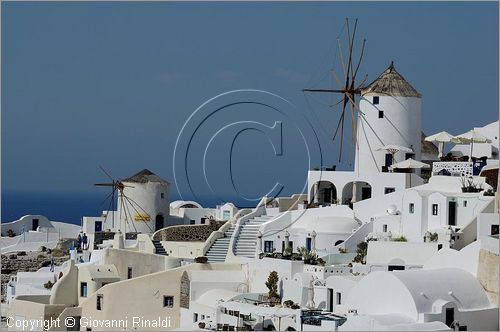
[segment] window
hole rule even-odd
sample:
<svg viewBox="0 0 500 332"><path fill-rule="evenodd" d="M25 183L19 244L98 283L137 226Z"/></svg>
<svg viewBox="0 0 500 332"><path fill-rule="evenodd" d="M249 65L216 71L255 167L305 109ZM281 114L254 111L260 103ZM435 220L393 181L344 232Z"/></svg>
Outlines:
<svg viewBox="0 0 500 332"><path fill-rule="evenodd" d="M80 287L80 296L83 297L87 297L87 282L81 282Z"/></svg>
<svg viewBox="0 0 500 332"><path fill-rule="evenodd" d="M205 224L206 222L206 218L201 218L201 224Z"/></svg>
<svg viewBox="0 0 500 332"><path fill-rule="evenodd" d="M409 213L412 214L414 213L414 203L409 203Z"/></svg>
<svg viewBox="0 0 500 332"><path fill-rule="evenodd" d="M378 105L379 103L379 96L373 96L373 103L374 105Z"/></svg>
<svg viewBox="0 0 500 332"><path fill-rule="evenodd" d="M383 232L386 233L388 228L388 225L387 224L383 224Z"/></svg>
<svg viewBox="0 0 500 332"><path fill-rule="evenodd" d="M341 304L341 294L340 292L336 292L336 304L339 305Z"/></svg>
<svg viewBox="0 0 500 332"><path fill-rule="evenodd" d="M272 253L273 251L273 241L264 241L264 252L267 253Z"/></svg>
<svg viewBox="0 0 500 332"><path fill-rule="evenodd" d="M384 118L384 111L380 110L378 112L378 118Z"/></svg>
<svg viewBox="0 0 500 332"><path fill-rule="evenodd" d="M438 214L438 204L432 204L432 215L437 216Z"/></svg>
<svg viewBox="0 0 500 332"><path fill-rule="evenodd" d="M198 313L194 313L193 316L193 322L197 322L198 320Z"/></svg>
<svg viewBox="0 0 500 332"><path fill-rule="evenodd" d="M467 202L465 199L463 202L463 207L467 207Z"/></svg>
<svg viewBox="0 0 500 332"><path fill-rule="evenodd" d="M394 192L395 192L395 188L393 187L385 187L384 190L384 194L388 194Z"/></svg>
<svg viewBox="0 0 500 332"><path fill-rule="evenodd" d="M102 310L103 304L103 295L101 294L97 294L97 298L96 309L98 310Z"/></svg>
<svg viewBox="0 0 500 332"><path fill-rule="evenodd" d="M164 199L164 193L161 193L160 195L161 199Z"/></svg>
<svg viewBox="0 0 500 332"><path fill-rule="evenodd" d="M127 274L127 279L131 279L133 277L132 268L133 267L128 267Z"/></svg>
<svg viewBox="0 0 500 332"><path fill-rule="evenodd" d="M190 220L190 224L193 225L195 224L195 220Z"/></svg>
<svg viewBox="0 0 500 332"><path fill-rule="evenodd" d="M491 225L491 235L499 235L499 225Z"/></svg>
<svg viewBox="0 0 500 332"><path fill-rule="evenodd" d="M173 308L174 304L174 300L173 296L164 296L163 299L163 307Z"/></svg>

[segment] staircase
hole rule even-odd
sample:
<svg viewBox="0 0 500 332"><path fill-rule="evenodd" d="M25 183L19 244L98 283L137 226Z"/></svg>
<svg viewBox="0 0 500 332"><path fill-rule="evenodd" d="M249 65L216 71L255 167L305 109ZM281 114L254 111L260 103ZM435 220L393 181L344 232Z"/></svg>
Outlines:
<svg viewBox="0 0 500 332"><path fill-rule="evenodd" d="M155 247L155 253L161 255L167 255L167 253L164 248L160 241L156 240L152 240L153 244Z"/></svg>
<svg viewBox="0 0 500 332"><path fill-rule="evenodd" d="M225 231L224 236L216 240L209 249L205 255L210 263L215 262L224 262L226 257L229 246L230 241L235 229L235 225L233 224Z"/></svg>
<svg viewBox="0 0 500 332"><path fill-rule="evenodd" d="M241 225L241 229L235 241L234 252L236 256L248 257L249 258L254 258L257 245L257 234L260 226L272 218L272 216L263 215L248 220Z"/></svg>

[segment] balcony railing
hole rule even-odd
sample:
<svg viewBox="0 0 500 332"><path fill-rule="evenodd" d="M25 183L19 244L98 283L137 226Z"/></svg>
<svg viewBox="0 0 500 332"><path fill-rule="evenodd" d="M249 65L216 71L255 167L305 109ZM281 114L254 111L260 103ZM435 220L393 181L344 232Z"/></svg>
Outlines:
<svg viewBox="0 0 500 332"><path fill-rule="evenodd" d="M443 161L439 162L433 162L432 174L435 175L463 176L468 177L473 176L473 163L466 161L462 162L458 161Z"/></svg>

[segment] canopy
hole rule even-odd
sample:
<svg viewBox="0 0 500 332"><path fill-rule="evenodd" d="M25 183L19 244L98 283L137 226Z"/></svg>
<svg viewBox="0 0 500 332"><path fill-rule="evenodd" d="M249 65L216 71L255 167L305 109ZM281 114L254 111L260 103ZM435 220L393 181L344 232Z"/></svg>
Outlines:
<svg viewBox="0 0 500 332"><path fill-rule="evenodd" d="M481 134L473 129L472 129L460 135L458 135L454 138L458 139L460 144L470 144L470 150L469 161L473 160L472 159L473 151L473 144L476 143L491 143L491 140Z"/></svg>
<svg viewBox="0 0 500 332"><path fill-rule="evenodd" d="M445 131L443 131L436 134L429 136L425 138L425 141L434 142L438 142L439 144L438 148L439 152L438 157L442 157L443 156L444 146L445 143L449 143L451 142L456 143L460 143L460 141L452 135Z"/></svg>
<svg viewBox="0 0 500 332"><path fill-rule="evenodd" d="M393 154L400 151L407 152L412 152L414 151L410 148L393 144L390 144L386 145L376 150L378 151L382 151L384 150L389 152Z"/></svg>
<svg viewBox="0 0 500 332"><path fill-rule="evenodd" d="M436 134L429 136L428 135L425 139L425 141L434 142L448 143L452 142L455 143L459 143L459 140L455 138L456 137L452 135L445 131L443 131Z"/></svg>
<svg viewBox="0 0 500 332"><path fill-rule="evenodd" d="M491 140L481 134L473 129L468 131L467 132L460 135L454 136L457 140L456 144L457 143L463 144L474 143L491 143Z"/></svg>
<svg viewBox="0 0 500 332"><path fill-rule="evenodd" d="M431 167L427 164L410 158L404 161L391 165L390 168L395 169L393 168L408 169L416 169L425 168L429 168Z"/></svg>

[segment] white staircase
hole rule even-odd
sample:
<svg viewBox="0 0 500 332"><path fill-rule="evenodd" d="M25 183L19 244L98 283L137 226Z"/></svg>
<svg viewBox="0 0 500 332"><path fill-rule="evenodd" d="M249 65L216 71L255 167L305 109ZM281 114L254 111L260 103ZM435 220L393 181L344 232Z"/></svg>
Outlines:
<svg viewBox="0 0 500 332"><path fill-rule="evenodd" d="M272 216L262 215L248 220L241 225L240 231L237 236L233 250L235 256L239 256L253 258L255 257L255 253L257 246L257 234L260 226L272 218Z"/></svg>
<svg viewBox="0 0 500 332"><path fill-rule="evenodd" d="M216 240L209 249L206 254L208 262L224 262L226 257L229 246L230 241L235 229L235 225L233 224L225 231L224 236Z"/></svg>

